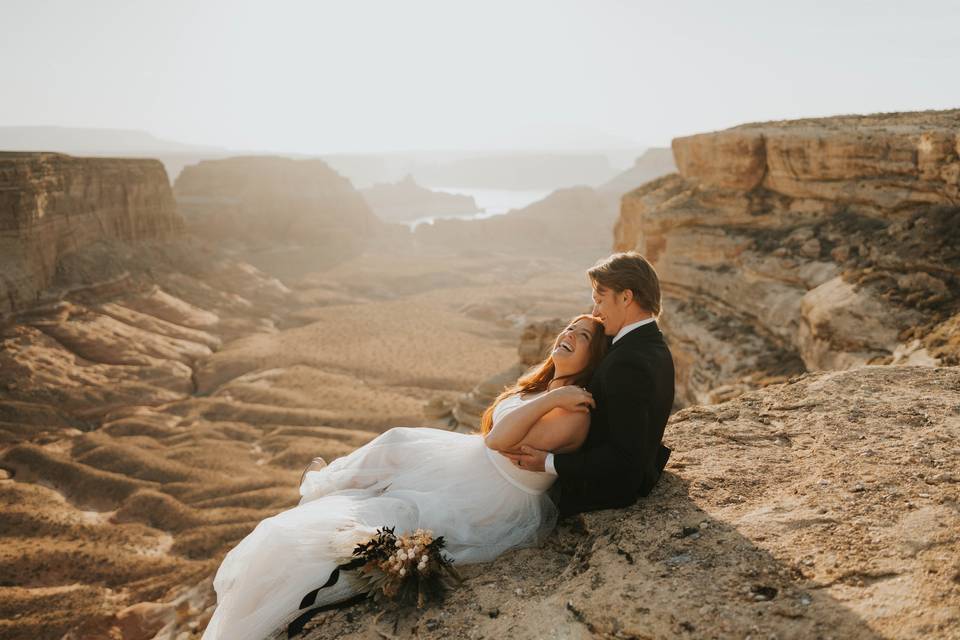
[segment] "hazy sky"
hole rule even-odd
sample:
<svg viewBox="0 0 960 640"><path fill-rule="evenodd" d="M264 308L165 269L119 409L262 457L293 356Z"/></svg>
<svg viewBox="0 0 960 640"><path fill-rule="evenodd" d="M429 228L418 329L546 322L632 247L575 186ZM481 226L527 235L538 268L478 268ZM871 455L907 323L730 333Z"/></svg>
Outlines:
<svg viewBox="0 0 960 640"><path fill-rule="evenodd" d="M163 138L242 149L321 152L440 149L556 148L667 144L672 137L752 121L804 116L960 107L960 1L747 1L481 0L294 1L134 0L0 0L0 125L51 125L143 129Z"/></svg>

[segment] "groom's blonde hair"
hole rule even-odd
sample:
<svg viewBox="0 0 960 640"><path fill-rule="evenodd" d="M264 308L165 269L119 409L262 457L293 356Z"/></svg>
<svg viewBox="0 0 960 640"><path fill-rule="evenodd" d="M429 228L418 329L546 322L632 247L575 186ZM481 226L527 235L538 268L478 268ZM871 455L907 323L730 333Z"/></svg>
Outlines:
<svg viewBox="0 0 960 640"><path fill-rule="evenodd" d="M656 316L661 313L661 291L659 279L653 266L640 253L630 251L614 254L600 261L587 272L592 282L612 290L617 293L627 290L631 291L634 299L640 307Z"/></svg>

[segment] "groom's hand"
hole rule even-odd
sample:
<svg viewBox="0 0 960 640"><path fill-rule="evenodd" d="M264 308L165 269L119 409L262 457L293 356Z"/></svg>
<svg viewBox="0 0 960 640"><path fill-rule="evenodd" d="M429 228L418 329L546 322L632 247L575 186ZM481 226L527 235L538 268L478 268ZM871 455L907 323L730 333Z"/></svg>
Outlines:
<svg viewBox="0 0 960 640"><path fill-rule="evenodd" d="M511 452L502 454L511 460L514 464L520 468L531 471L537 471L541 472L545 471L545 462L548 452L544 451L525 445L522 445L519 453Z"/></svg>

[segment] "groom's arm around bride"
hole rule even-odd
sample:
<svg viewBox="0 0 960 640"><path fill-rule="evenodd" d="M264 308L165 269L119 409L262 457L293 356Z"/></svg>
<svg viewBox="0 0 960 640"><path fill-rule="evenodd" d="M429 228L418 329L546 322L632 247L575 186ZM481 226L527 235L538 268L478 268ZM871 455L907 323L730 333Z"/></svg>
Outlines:
<svg viewBox="0 0 960 640"><path fill-rule="evenodd" d="M654 319L660 312L661 297L659 282L653 267L640 254L632 253L614 254L588 271L593 286L594 314L602 320L605 333L613 338L609 353L598 367L588 388L597 403L592 412L588 437L582 448L575 452L551 455L531 449L523 457L525 468L553 468L558 477L560 515L607 508L619 508L633 504L638 497L647 495L658 480L670 451L660 443L674 399L674 368L671 353Z"/></svg>

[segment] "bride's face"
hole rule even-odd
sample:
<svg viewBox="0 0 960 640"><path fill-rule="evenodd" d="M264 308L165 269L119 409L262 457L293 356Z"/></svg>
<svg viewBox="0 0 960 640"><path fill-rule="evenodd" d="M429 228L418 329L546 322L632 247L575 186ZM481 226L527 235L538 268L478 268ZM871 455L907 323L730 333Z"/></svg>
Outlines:
<svg viewBox="0 0 960 640"><path fill-rule="evenodd" d="M588 365L590 357L590 346L594 333L597 329L596 323L585 318L572 323L565 328L558 337L555 347L551 354L558 374L569 374L581 371Z"/></svg>

